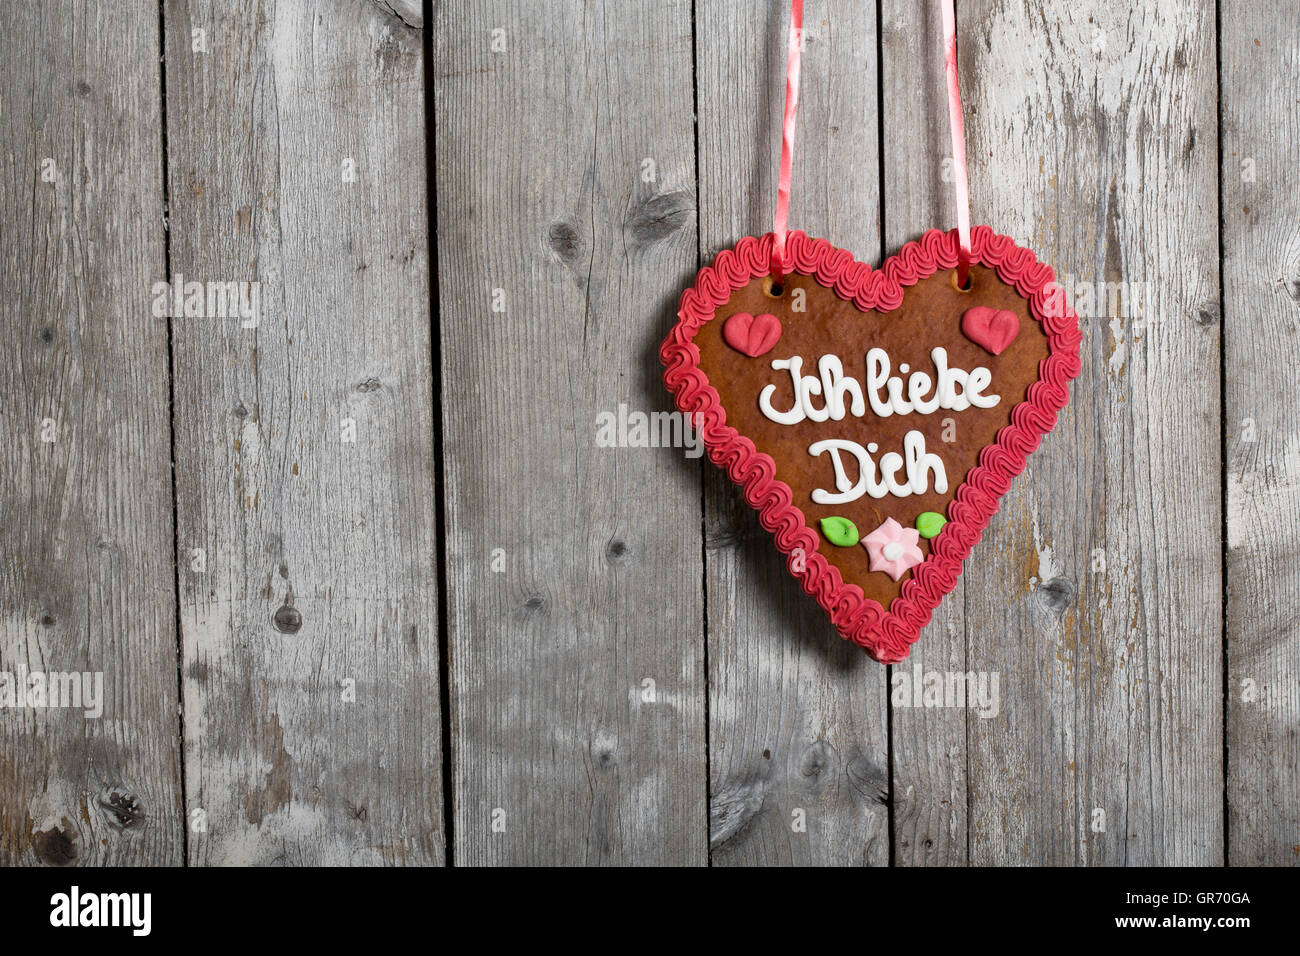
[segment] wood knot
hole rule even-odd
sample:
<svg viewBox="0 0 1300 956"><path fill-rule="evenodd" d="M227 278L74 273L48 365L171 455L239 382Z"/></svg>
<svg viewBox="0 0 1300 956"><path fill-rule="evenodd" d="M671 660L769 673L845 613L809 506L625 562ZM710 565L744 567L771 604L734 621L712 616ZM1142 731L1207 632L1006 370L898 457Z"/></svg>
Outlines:
<svg viewBox="0 0 1300 956"><path fill-rule="evenodd" d="M100 806L121 829L128 829L137 825L145 816L143 809L138 801L134 796L117 791L113 791L108 796L107 800L100 800Z"/></svg>
<svg viewBox="0 0 1300 956"><path fill-rule="evenodd" d="M53 329L47 326L42 328L38 334L38 337L40 341L47 344L50 343L54 340L54 334Z"/></svg>
<svg viewBox="0 0 1300 956"><path fill-rule="evenodd" d="M629 550L627 545L623 540L615 538L611 541L606 549L606 558L608 563L613 564L617 564L622 562L628 554Z"/></svg>
<svg viewBox="0 0 1300 956"><path fill-rule="evenodd" d="M44 831L37 831L32 836L32 849L38 860L47 865L54 866L66 866L76 861L78 855L74 836L71 828L65 819L63 826Z"/></svg>
<svg viewBox="0 0 1300 956"><path fill-rule="evenodd" d="M530 596L524 603L525 610L531 612L539 611L545 607L545 603L544 599L538 596Z"/></svg>
<svg viewBox="0 0 1300 956"><path fill-rule="evenodd" d="M710 801L710 846L715 848L723 844L738 834L762 810L765 798L763 781L759 780L728 787Z"/></svg>
<svg viewBox="0 0 1300 956"><path fill-rule="evenodd" d="M381 388L381 383L376 377L368 377L356 385L356 391L363 393L367 393L375 391Z"/></svg>
<svg viewBox="0 0 1300 956"><path fill-rule="evenodd" d="M580 258L582 250L582 238L574 226L567 222L560 221L551 224L548 231L548 242L551 249L560 259L566 263L571 264Z"/></svg>
<svg viewBox="0 0 1300 956"><path fill-rule="evenodd" d="M1282 280L1283 287L1286 293L1293 302L1300 303L1300 275L1294 275L1290 277Z"/></svg>
<svg viewBox="0 0 1300 956"><path fill-rule="evenodd" d="M1220 316L1219 310L1217 305L1205 306L1198 310L1196 320L1199 325L1203 327L1207 327L1218 324Z"/></svg>
<svg viewBox="0 0 1300 956"><path fill-rule="evenodd" d="M851 785L855 791L865 798L886 807L889 802L889 783L887 770L882 766L874 763L864 755L859 755L849 762L846 772Z"/></svg>
<svg viewBox="0 0 1300 956"><path fill-rule="evenodd" d="M689 223L694 212L693 196L683 190L648 197L631 210L624 223L624 228L636 245L648 245L666 239Z"/></svg>
<svg viewBox="0 0 1300 956"><path fill-rule="evenodd" d="M1071 580L1061 577L1055 577L1039 584L1036 592L1040 604L1057 618L1061 618L1068 607L1072 604L1077 593L1077 586Z"/></svg>
<svg viewBox="0 0 1300 956"><path fill-rule="evenodd" d="M284 634L296 634L302 627L302 617L299 611L293 606L286 604L276 610L273 616L274 626Z"/></svg>
<svg viewBox="0 0 1300 956"><path fill-rule="evenodd" d="M421 29L423 25L423 17L422 6L419 0L371 0L377 7L387 14L397 19L404 27L415 30ZM389 36L387 45L393 45L396 41Z"/></svg>
<svg viewBox="0 0 1300 956"><path fill-rule="evenodd" d="M825 769L832 764L835 756L835 751L833 747L823 740L817 740L807 747L802 756L800 763L800 771L803 776L820 776Z"/></svg>

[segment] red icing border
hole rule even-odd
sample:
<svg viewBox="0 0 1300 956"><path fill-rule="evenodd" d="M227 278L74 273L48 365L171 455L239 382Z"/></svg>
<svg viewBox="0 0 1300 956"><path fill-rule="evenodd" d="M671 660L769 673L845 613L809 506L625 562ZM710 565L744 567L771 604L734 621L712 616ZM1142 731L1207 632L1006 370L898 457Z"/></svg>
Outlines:
<svg viewBox="0 0 1300 956"><path fill-rule="evenodd" d="M1039 364L1039 379L1029 387L1026 400L1013 407L1010 421L984 449L947 509L948 523L934 542L930 557L913 571L887 612L856 585L844 583L840 571L819 552L821 538L794 503L790 487L775 477L775 462L727 423L719 396L699 366L700 356L694 335L738 289L770 272L773 236L745 237L732 249L721 251L681 296L677 322L660 349L665 384L673 392L678 409L692 417L713 462L728 472L786 557L788 570L827 612L840 634L883 663L903 661L941 599L954 588L963 563L997 509L999 502L1068 401L1068 383L1080 373L1080 333L1076 314L1067 304L1051 267L1038 262L1034 254L984 225L972 229L972 261L989 267L1024 298L1047 336L1050 355ZM958 263L958 231L931 230L874 269L826 241L791 231L787 248L791 272L811 277L860 309L887 312L901 305L904 288Z"/></svg>

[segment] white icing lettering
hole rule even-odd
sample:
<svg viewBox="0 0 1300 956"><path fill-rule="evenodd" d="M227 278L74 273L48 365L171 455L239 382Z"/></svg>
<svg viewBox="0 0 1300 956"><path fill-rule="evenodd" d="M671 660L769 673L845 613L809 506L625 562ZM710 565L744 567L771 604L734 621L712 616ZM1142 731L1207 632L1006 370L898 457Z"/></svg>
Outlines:
<svg viewBox="0 0 1300 956"><path fill-rule="evenodd" d="M875 466L865 449L857 442L844 439L827 439L816 442L809 446L809 454L816 457L825 452L830 452L836 487L839 493L835 494L819 488L812 491L811 496L815 503L828 505L852 502L861 497L865 491L875 497L884 496L876 493ZM856 484L848 478L840 453L847 450L857 458L860 475Z"/></svg>
<svg viewBox="0 0 1300 956"><path fill-rule="evenodd" d="M900 484L896 477L899 469L904 465L904 458L895 452L890 452L881 457L879 466L887 492L896 497L908 497L911 493L910 484Z"/></svg>
<svg viewBox="0 0 1300 956"><path fill-rule="evenodd" d="M932 471L934 476L934 489L936 493L946 493L948 489L946 474L942 459L935 454L926 452L924 436L918 430L911 430L904 436L903 445L910 490L915 494L920 495L926 493L928 485L927 472Z"/></svg>
<svg viewBox="0 0 1300 956"><path fill-rule="evenodd" d="M998 404L1001 396L995 395L981 395L982 390L991 383L991 373L986 367L977 367L970 372L967 384L967 397L972 405L982 408L991 408Z"/></svg>
<svg viewBox="0 0 1300 956"><path fill-rule="evenodd" d="M871 456L878 449L874 442L865 447L855 441L844 439L824 439L809 446L808 451L814 458L829 452L834 477L835 493L821 488L813 490L811 496L814 503L828 505L851 503L866 494L877 499L891 495L897 497L926 494L932 473L936 493L946 493L948 486L945 467L939 456L927 452L923 433L910 429L903 438L904 455L891 451L880 458L878 481L876 464ZM849 478L841 452L849 452L856 460L860 474L856 483ZM904 474L904 479L899 478L900 469Z"/></svg>
<svg viewBox="0 0 1300 956"><path fill-rule="evenodd" d="M771 369L788 372L793 399L790 408L780 411L773 404L778 385L766 384L759 396L760 412L771 421L782 425L843 420L847 416L866 417L868 407L879 418L916 413L927 415L942 409L961 411L971 407L991 408L1001 403L998 394L984 394L992 380L990 369L979 365L969 371L949 366L946 348L936 347L929 351L934 375L900 363L898 375L891 375L891 361L885 349L871 348L865 355L865 381L846 374L839 355L825 354L817 360L817 374L804 375L802 356L771 360ZM850 503L866 495L876 499L926 494L932 485L935 493L947 493L949 484L942 458L927 451L924 435L916 429L904 434L902 452L892 451L879 456L877 443L835 438L816 441L807 448L812 457L829 454L834 478L834 491L818 487L812 493L813 502L826 505ZM851 479L844 453L852 455L857 467L857 480Z"/></svg>
<svg viewBox="0 0 1300 956"><path fill-rule="evenodd" d="M765 385L759 397L760 409L767 418L780 424L793 425L805 420L820 422L843 419L846 414L864 418L868 402L873 413L880 418L914 413L930 414L941 409L961 411L970 407L991 408L1000 403L1000 396L982 394L991 383L991 371L980 365L969 371L949 366L946 349L937 346L930 352L935 371L934 377L920 370L910 371L906 363L898 366L907 379L891 375L890 359L884 349L872 348L866 354L866 390L856 378L844 374L842 362L837 355L824 355L818 361L818 375L802 375L802 357L772 360L772 369L789 371L795 400L790 410L778 411L771 405L777 386ZM823 405L814 405L813 396L822 397Z"/></svg>
<svg viewBox="0 0 1300 956"><path fill-rule="evenodd" d="M890 417L894 411L890 404L880 398L879 391L888 379L890 366L887 353L883 349L873 348L866 354L867 380L867 395L873 411L879 417Z"/></svg>
<svg viewBox="0 0 1300 956"><path fill-rule="evenodd" d="M925 400L921 397L931 388L932 382L929 376L923 372L918 371L910 377L908 385L908 396L914 410L921 414L931 414L939 408L939 398L937 394L930 400Z"/></svg>
<svg viewBox="0 0 1300 956"><path fill-rule="evenodd" d="M777 386L769 384L760 392L759 401L760 409L765 416L778 424L793 425L802 421L805 417L805 409L801 399L800 382L803 358L796 356L789 359L772 360L771 367L775 370L790 370L794 396L794 404L791 409L785 412L778 412L772 406L771 401Z"/></svg>
<svg viewBox="0 0 1300 956"><path fill-rule="evenodd" d="M819 361L818 365L821 376L827 410L831 419L839 421L845 417L845 395L850 396L849 410L855 417L862 417L865 413L865 402L861 386L855 378L845 376L840 359L833 355L825 355Z"/></svg>

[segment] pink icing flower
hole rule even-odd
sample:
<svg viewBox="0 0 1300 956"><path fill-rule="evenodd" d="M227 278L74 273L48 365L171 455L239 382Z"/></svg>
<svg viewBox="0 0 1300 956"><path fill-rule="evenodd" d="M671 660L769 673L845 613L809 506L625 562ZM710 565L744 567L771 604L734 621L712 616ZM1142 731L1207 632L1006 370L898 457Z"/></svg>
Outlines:
<svg viewBox="0 0 1300 956"><path fill-rule="evenodd" d="M866 549L870 558L869 570L887 572L896 582L906 571L924 561L924 555L918 545L919 533L916 528L904 528L892 518L888 518L877 529L862 539L861 543Z"/></svg>

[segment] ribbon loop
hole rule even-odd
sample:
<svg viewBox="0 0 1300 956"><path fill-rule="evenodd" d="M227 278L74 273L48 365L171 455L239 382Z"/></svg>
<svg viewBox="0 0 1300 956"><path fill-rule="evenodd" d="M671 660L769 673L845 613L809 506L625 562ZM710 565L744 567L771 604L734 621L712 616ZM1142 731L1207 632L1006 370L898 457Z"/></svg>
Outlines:
<svg viewBox="0 0 1300 956"><path fill-rule="evenodd" d="M947 79L947 88L958 222L959 250L957 273L958 285L963 288L968 286L971 255L968 180L962 111L957 64L955 12L954 0L941 0L945 41L945 56Z"/></svg>
<svg viewBox="0 0 1300 956"><path fill-rule="evenodd" d="M788 217L796 118L797 114L802 35L803 0L792 0L791 8L785 102L777 200L773 231L774 238L771 267L774 282L779 282L788 271L787 241L788 229Z"/></svg>
<svg viewBox="0 0 1300 956"><path fill-rule="evenodd" d="M774 220L771 271L774 282L779 282L789 271L789 259L787 251L788 219L798 98L802 39L803 0L791 0L786 90L777 198ZM961 101L957 66L955 0L941 0L945 47L945 61L958 223L959 250L957 270L958 284L963 288L968 286L971 256L968 177Z"/></svg>

